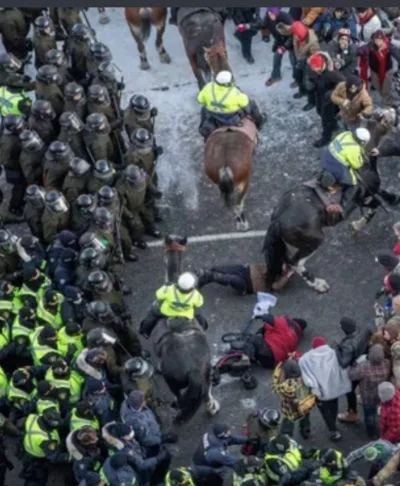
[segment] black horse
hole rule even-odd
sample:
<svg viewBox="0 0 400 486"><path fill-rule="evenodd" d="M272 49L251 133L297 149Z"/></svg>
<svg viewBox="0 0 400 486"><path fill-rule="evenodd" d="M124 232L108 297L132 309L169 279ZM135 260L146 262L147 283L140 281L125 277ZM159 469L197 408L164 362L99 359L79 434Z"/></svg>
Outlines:
<svg viewBox="0 0 400 486"><path fill-rule="evenodd" d="M305 263L324 241L323 227L334 226L341 221L341 217L331 217L326 210L326 207L316 190L303 184L285 192L274 209L264 242L263 249L268 270L268 284L270 285L281 276L284 264L291 266L309 286L322 293L329 290L329 285L325 280L314 277L305 267ZM375 195L379 193L380 185L380 179L376 171L367 168L360 171L360 176L363 182L360 186L359 194L356 201L359 208L368 208L367 213L358 221L352 223L353 229L357 231L372 219L380 203Z"/></svg>

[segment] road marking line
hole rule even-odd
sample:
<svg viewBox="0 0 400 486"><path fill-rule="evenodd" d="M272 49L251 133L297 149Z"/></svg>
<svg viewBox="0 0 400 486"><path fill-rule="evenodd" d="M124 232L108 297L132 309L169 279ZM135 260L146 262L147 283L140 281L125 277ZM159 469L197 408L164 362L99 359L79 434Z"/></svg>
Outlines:
<svg viewBox="0 0 400 486"><path fill-rule="evenodd" d="M255 238L264 237L266 232L265 230L253 230L255 231L241 232L237 232L217 234L189 237L188 240L188 244L197 243L202 243L218 241L223 240L230 240L251 238ZM152 241L147 243L149 248L164 247L164 241L160 240L158 241Z"/></svg>

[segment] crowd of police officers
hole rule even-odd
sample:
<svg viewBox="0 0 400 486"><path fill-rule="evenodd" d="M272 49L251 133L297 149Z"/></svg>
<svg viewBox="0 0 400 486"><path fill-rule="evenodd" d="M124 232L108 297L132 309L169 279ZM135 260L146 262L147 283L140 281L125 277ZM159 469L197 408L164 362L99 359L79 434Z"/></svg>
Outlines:
<svg viewBox="0 0 400 486"><path fill-rule="evenodd" d="M158 419L146 402L153 400L149 381L153 371L134 330L124 297L132 291L122 280L124 260L135 261L139 258L134 248L146 249L145 235L160 238L156 223L161 220L156 203L161 196L154 167L163 148L155 144L154 127L157 111L142 94L132 96L126 109L121 109L121 94L125 87L122 79L118 81L109 48L97 40L84 11L69 8L1 8L0 13L0 31L6 52L0 55L0 112L1 116L0 163L11 189L7 214L2 215L0 236L0 439L6 433L19 437L17 455L23 466L20 476L31 486L46 485L50 465L72 464L66 483L86 485L159 483L168 469L171 458L164 448ZM6 471L14 466L7 457L4 441L0 441L0 485L4 484ZM30 235L19 237L7 229L7 224L23 221L29 226ZM25 67L33 61L36 70L35 80L25 74ZM138 435L143 421L146 432ZM33 37L27 37L33 26Z"/></svg>

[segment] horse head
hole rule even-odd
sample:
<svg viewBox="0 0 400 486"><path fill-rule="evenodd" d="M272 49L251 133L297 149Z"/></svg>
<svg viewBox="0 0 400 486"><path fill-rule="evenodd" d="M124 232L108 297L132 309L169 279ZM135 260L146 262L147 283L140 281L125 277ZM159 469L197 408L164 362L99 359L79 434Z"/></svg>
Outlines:
<svg viewBox="0 0 400 486"><path fill-rule="evenodd" d="M188 240L186 236L172 235L167 235L164 241L165 245L165 249L168 251L185 251L187 243L187 239Z"/></svg>
<svg viewBox="0 0 400 486"><path fill-rule="evenodd" d="M203 47L205 59L209 66L214 76L219 72L223 70L231 71L228 60L226 48L224 42L220 42L208 48L207 47Z"/></svg>

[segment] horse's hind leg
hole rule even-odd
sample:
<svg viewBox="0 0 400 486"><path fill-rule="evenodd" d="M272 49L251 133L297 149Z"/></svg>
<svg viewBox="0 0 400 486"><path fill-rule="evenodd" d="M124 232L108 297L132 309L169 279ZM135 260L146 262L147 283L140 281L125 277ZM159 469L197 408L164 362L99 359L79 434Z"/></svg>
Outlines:
<svg viewBox="0 0 400 486"><path fill-rule="evenodd" d="M145 70L149 70L150 66L148 62L147 57L145 46L141 36L141 30L140 26L133 25L132 23L129 23L129 27L131 31L132 35L135 40L136 41L140 57L141 62L140 65L140 69Z"/></svg>
<svg viewBox="0 0 400 486"><path fill-rule="evenodd" d="M206 381L209 386L207 393L205 404L207 413L211 416L213 416L219 412L220 408L220 403L213 397L212 392L211 368L211 365L209 365L207 370L206 373Z"/></svg>
<svg viewBox="0 0 400 486"><path fill-rule="evenodd" d="M247 220L244 212L244 208L246 195L246 191L245 189L238 193L237 198L237 202L234 209L236 217L236 222L237 230L240 231L244 231L242 232L248 231L249 227L249 224Z"/></svg>
<svg viewBox="0 0 400 486"><path fill-rule="evenodd" d="M171 63L171 59L169 55L165 49L163 43L163 36L165 32L166 24L166 16L162 21L162 23L158 25L155 25L157 33L156 38L156 48L159 54L160 60L162 63L166 63L167 64Z"/></svg>
<svg viewBox="0 0 400 486"><path fill-rule="evenodd" d="M295 271L310 287L314 288L317 292L322 293L327 292L330 288L329 284L323 279L317 278L308 271L305 266L306 261L314 254L319 245L318 245L312 249L309 248L300 250L298 252L293 259L297 262L291 265Z"/></svg>

